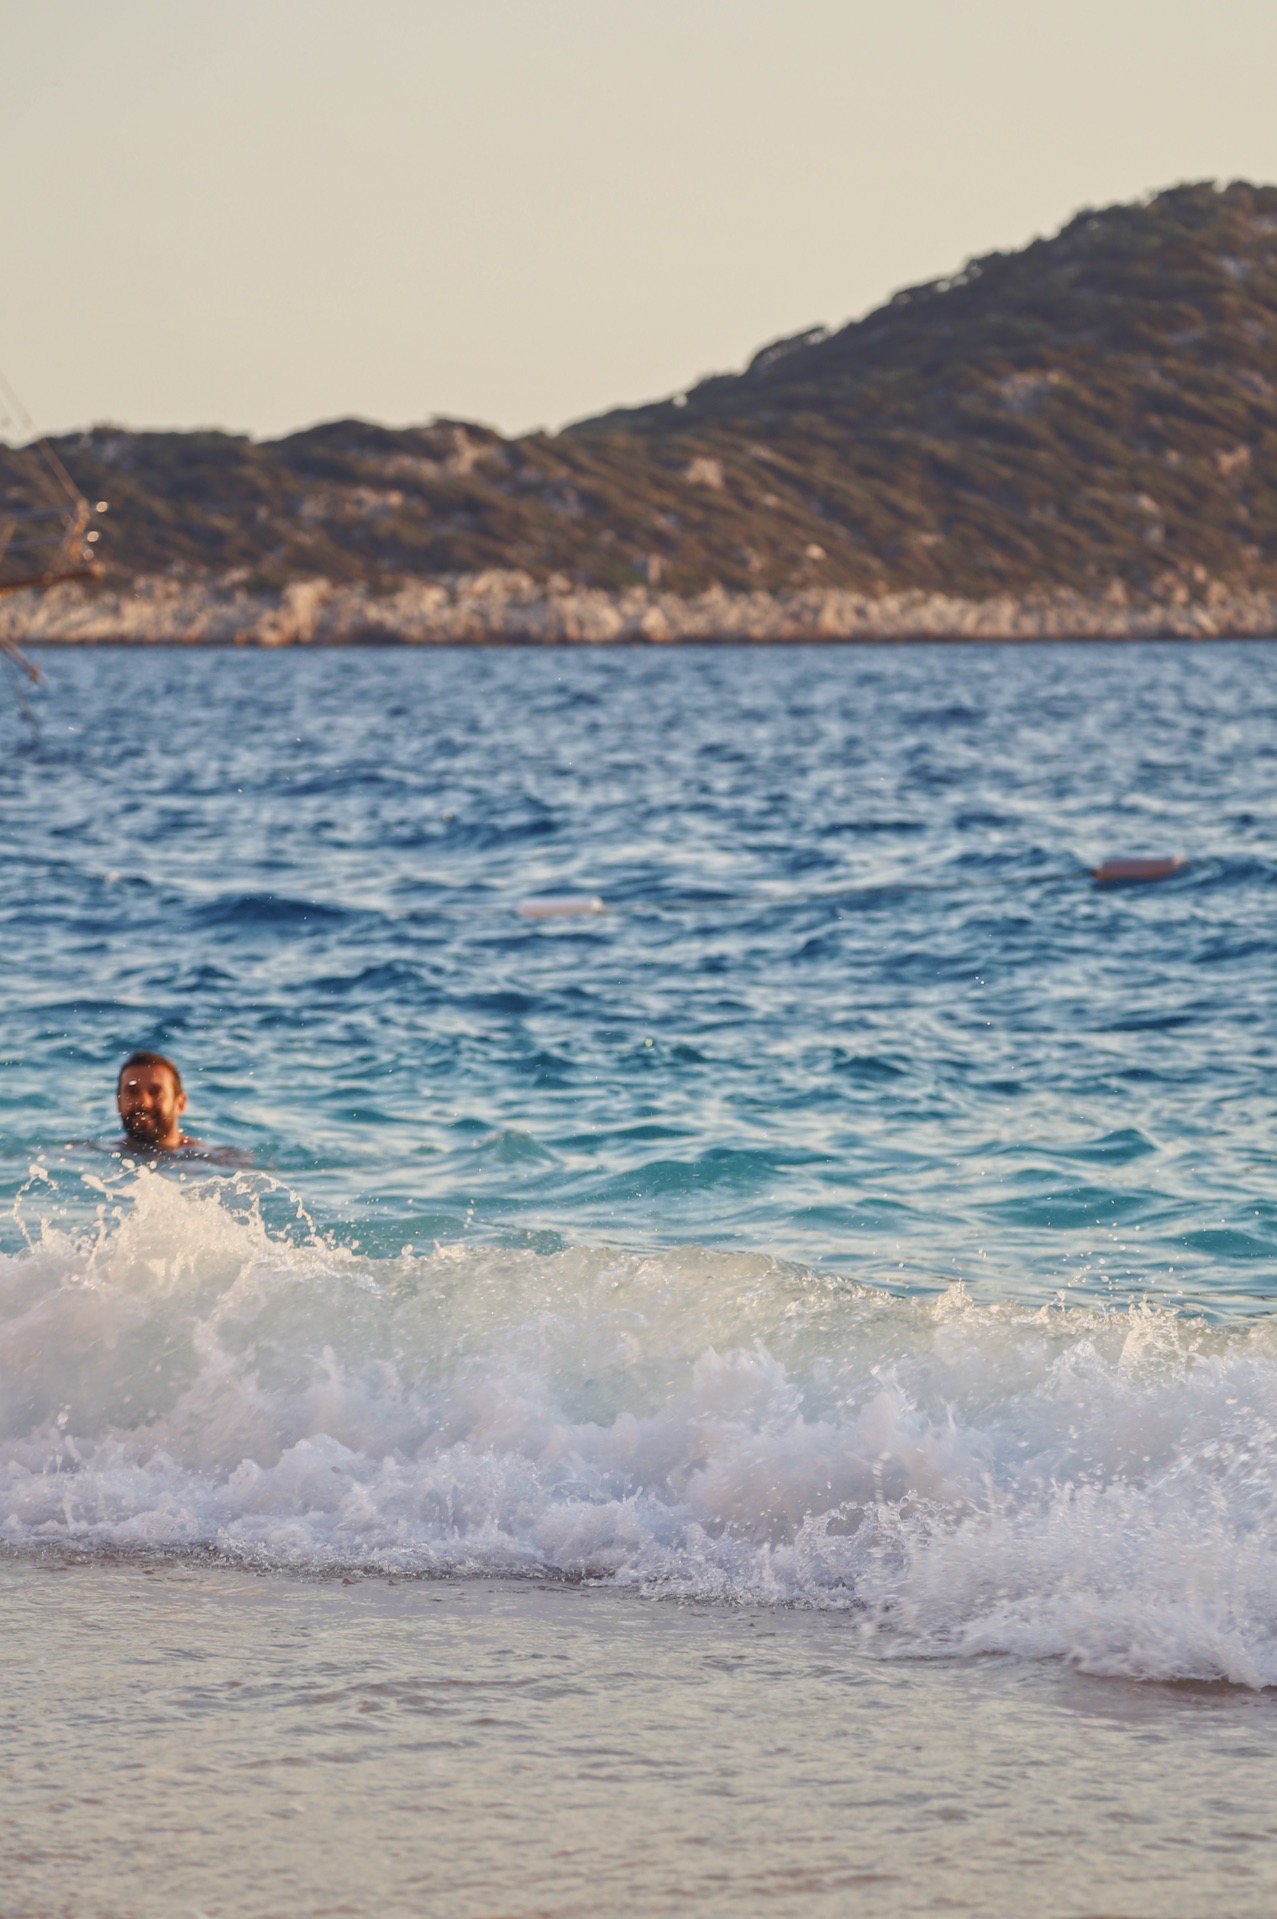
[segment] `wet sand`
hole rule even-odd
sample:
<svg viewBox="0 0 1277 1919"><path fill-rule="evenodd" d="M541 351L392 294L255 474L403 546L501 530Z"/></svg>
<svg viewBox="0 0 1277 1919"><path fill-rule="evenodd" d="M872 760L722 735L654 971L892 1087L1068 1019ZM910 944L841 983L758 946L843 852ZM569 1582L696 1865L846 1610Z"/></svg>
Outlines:
<svg viewBox="0 0 1277 1919"><path fill-rule="evenodd" d="M684 1606L591 1589L476 1582L309 1580L178 1563L42 1563L10 1558L0 1564L5 1708L0 1754L6 1915L234 1919L343 1914L482 1916L682 1913L1055 1915L1166 1919L1270 1914L1277 1899L1277 1699L1232 1687L1142 1685L1011 1660L952 1662L867 1657L849 1615Z"/></svg>

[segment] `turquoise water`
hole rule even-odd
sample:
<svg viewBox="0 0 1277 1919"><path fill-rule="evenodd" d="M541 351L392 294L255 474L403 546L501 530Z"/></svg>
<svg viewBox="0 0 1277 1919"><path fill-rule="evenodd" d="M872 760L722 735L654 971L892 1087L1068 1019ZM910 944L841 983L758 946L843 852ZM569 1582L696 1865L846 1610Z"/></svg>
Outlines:
<svg viewBox="0 0 1277 1919"><path fill-rule="evenodd" d="M1271 1149L1276 652L1261 645L1213 646L253 654L112 651L50 654L36 747L11 715L0 785L4 824L0 1172L12 1197L38 1158L77 1208L69 1141L110 1137L112 1076L135 1043L172 1050L187 1075L196 1130L247 1147L328 1232L378 1255L431 1244L705 1246L765 1251L902 1292L938 1292L960 1278L979 1299L1175 1300L1219 1317L1265 1311L1277 1269L1277 1186ZM1097 890L1085 869L1114 852L1186 853L1191 870L1157 888ZM529 894L599 893L601 917L534 923L515 911Z"/></svg>
<svg viewBox="0 0 1277 1919"><path fill-rule="evenodd" d="M107 1918L585 1914L931 1914L1266 1918L1275 1903L1270 1804L1277 1775L1277 1183L1271 1154L1277 647L1215 646L378 653L50 652L36 744L5 714L0 1086L0 1760L6 1883L16 1910ZM143 1165L111 1155L115 1069L136 1044L171 1050L189 1079L192 1129L253 1163ZM1169 852L1191 863L1166 884L1100 891L1086 869L1111 854ZM535 921L520 903L558 893L600 896L602 914Z"/></svg>
<svg viewBox="0 0 1277 1919"><path fill-rule="evenodd" d="M571 1581L712 1604L782 1604L846 1612L863 1653L1063 1659L1096 1674L1277 1684L1277 1183L1271 1153L1276 648L1172 647L49 654L38 744L11 713L4 765L2 1159L10 1205L0 1242L0 1545L20 1555L141 1553L283 1570ZM172 1051L189 1079L193 1129L252 1155L247 1170L179 1162L157 1171L111 1156L113 1076L135 1044ZM1185 873L1154 887L1098 890L1087 868L1113 853L1183 853ZM601 897L601 914L534 921L520 903L562 893Z"/></svg>

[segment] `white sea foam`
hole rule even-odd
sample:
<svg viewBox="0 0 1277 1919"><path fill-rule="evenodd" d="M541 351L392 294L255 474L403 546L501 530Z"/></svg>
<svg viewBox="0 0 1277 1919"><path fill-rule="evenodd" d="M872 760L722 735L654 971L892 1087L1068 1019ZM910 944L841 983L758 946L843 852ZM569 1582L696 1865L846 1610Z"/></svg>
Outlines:
<svg viewBox="0 0 1277 1919"><path fill-rule="evenodd" d="M977 1306L958 1288L938 1300L903 1302L763 1257L689 1249L645 1257L597 1247L552 1254L452 1246L373 1261L309 1235L271 1236L243 1179L194 1189L146 1172L104 1196L96 1230L76 1235L59 1225L56 1199L25 1253L0 1259L0 1539L15 1549L195 1551L286 1567L532 1575L610 1581L654 1594L851 1608L867 1644L888 1653L1057 1655L1095 1672L1277 1684L1277 1332L1269 1321L1216 1330L1152 1308L1119 1314Z"/></svg>

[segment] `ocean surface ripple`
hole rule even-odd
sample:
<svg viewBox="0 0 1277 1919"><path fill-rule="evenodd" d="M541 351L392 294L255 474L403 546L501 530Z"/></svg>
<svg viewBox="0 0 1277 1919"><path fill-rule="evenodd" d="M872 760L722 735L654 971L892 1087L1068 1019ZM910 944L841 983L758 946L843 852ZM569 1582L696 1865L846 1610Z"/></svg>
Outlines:
<svg viewBox="0 0 1277 1919"><path fill-rule="evenodd" d="M10 1207L0 1241L0 1539L11 1552L176 1552L318 1571L347 1567L604 1581L659 1595L845 1608L875 1650L1061 1656L1095 1672L1277 1684L1277 1189L1270 1144L1277 650L1212 646L629 652L52 655L38 744L12 718L0 778L5 966L0 1170ZM134 1044L172 1050L188 1075L195 1131L248 1148L253 1170L136 1167L109 1154L113 1072ZM1086 870L1109 854L1183 852L1188 871L1157 887L1097 890ZM541 894L599 894L608 910L582 919L524 919L519 903Z"/></svg>

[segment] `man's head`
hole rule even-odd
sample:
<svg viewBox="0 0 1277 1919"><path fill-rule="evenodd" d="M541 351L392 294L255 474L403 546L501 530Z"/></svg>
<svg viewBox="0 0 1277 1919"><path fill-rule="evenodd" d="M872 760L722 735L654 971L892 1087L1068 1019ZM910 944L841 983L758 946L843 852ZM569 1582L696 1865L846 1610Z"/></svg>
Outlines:
<svg viewBox="0 0 1277 1919"><path fill-rule="evenodd" d="M187 1100L177 1066L162 1054L139 1050L127 1060L120 1072L117 1090L118 1109L126 1134L139 1145L148 1148L173 1149L182 1143L181 1119L186 1110Z"/></svg>

